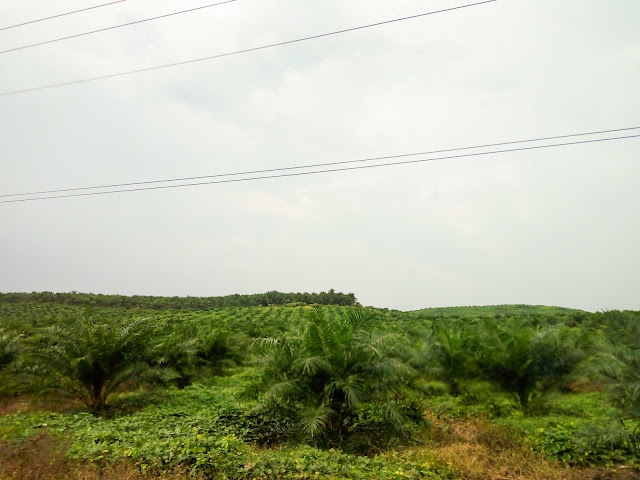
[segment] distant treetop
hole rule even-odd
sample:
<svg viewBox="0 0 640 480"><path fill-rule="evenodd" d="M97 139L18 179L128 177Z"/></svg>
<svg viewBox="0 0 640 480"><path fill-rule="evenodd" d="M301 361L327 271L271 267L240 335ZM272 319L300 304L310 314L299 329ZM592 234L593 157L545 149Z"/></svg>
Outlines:
<svg viewBox="0 0 640 480"><path fill-rule="evenodd" d="M357 299L353 293L341 293L332 289L327 292L313 293L285 293L274 291L258 294L242 295L238 294L214 297L178 297L106 295L74 292L66 293L41 292L23 293L0 293L0 303L17 303L26 302L53 303L71 305L82 305L88 303L100 307L112 307L139 308L161 310L169 309L182 310L206 310L227 307L242 307L295 304L314 304L352 306L357 304Z"/></svg>

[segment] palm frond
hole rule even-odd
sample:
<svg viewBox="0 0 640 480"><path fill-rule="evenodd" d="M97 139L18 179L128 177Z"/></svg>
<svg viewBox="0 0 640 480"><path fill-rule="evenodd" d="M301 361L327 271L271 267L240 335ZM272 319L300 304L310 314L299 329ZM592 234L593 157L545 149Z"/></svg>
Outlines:
<svg viewBox="0 0 640 480"><path fill-rule="evenodd" d="M286 398L288 395L296 390L298 386L294 380L286 379L288 380L282 380L276 383L271 384L265 391L264 393L267 398L279 399Z"/></svg>
<svg viewBox="0 0 640 480"><path fill-rule="evenodd" d="M318 434L326 425L330 421L331 416L335 414L335 411L323 404L316 407L309 408L301 412L301 423L304 433L312 437Z"/></svg>
<svg viewBox="0 0 640 480"><path fill-rule="evenodd" d="M298 370L305 375L313 375L319 371L323 370L327 371L331 370L331 365L324 356L313 356L309 357L305 357L296 359L293 363L294 368Z"/></svg>
<svg viewBox="0 0 640 480"><path fill-rule="evenodd" d="M406 421L406 416L401 410L398 405L394 403L389 402L382 405L382 409L385 417L394 423L400 425Z"/></svg>
<svg viewBox="0 0 640 480"><path fill-rule="evenodd" d="M355 408L362 402L364 398L365 384L364 379L357 375L351 375L344 379L340 379L327 384L325 391L329 396L333 396L334 392L339 391L343 393L347 403L351 408Z"/></svg>

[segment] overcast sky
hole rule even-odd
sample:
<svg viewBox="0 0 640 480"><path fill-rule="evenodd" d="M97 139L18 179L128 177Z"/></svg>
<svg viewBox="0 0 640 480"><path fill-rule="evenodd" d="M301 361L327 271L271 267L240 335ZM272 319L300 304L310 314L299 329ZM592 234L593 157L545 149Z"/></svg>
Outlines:
<svg viewBox="0 0 640 480"><path fill-rule="evenodd" d="M640 309L640 138L619 141L428 162L421 164L220 185L0 205L0 291L73 291L126 294L212 296L240 293L337 290L354 293L363 304L407 310L439 306L525 303L594 309ZM282 47L165 70L0 98L0 194L202 175L357 159L640 125L640 2L633 0L501 0L494 3ZM464 0L241 0L230 4L108 32L0 55L0 92L153 66L268 44L464 4ZM203 5L214 0L131 0L113 6L0 32L0 50ZM0 27L100 3L96 0L0 1Z"/></svg>

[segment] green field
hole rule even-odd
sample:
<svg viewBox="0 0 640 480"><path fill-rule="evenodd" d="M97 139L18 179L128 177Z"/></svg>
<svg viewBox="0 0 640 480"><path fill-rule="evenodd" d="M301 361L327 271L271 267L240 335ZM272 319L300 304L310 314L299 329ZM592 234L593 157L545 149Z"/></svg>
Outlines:
<svg viewBox="0 0 640 480"><path fill-rule="evenodd" d="M0 480L47 478L369 479L472 479L639 478L637 469L640 441L640 312L587 312L556 307L517 305L433 308L409 312L359 307L353 295L330 292L319 294L283 294L198 298L125 297L78 294L0 294Z"/></svg>

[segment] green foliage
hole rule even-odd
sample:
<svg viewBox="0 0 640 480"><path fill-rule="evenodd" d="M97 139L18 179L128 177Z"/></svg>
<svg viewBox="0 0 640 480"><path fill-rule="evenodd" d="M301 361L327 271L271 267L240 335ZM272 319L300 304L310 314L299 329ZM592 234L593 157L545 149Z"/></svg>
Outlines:
<svg viewBox="0 0 640 480"><path fill-rule="evenodd" d="M143 319L122 325L95 322L89 308L84 317L69 325L56 325L43 329L40 334L33 338L26 353L26 362L33 377L37 389L43 393L52 394L58 393L83 402L94 413L99 413L109 406L107 402L110 396L126 383L138 381L153 374L158 375L162 372L149 366L150 351L159 327L153 322Z"/></svg>
<svg viewBox="0 0 640 480"><path fill-rule="evenodd" d="M564 394L549 399L545 409L540 409L537 416L524 417L516 415L498 419L498 422L521 434L533 448L544 453L550 457L575 465L611 465L617 463L637 463L637 454L628 443L628 436L637 426L630 423L624 425L613 421L620 412L608 403L606 394L595 392L582 394Z"/></svg>
<svg viewBox="0 0 640 480"><path fill-rule="evenodd" d="M239 335L232 335L224 328L216 327L201 321L197 322L188 319L181 321L175 321L168 326L159 341L153 346L152 353L154 364L170 369L174 374L169 380L181 388L191 384L197 379L214 374L221 373L223 369L241 362L242 358L240 347L243 346Z"/></svg>
<svg viewBox="0 0 640 480"><path fill-rule="evenodd" d="M8 331L0 327L0 372L14 361L19 351L19 343L17 334Z"/></svg>
<svg viewBox="0 0 640 480"><path fill-rule="evenodd" d="M260 397L262 408L275 414L285 414L295 418L300 436L315 439L316 443L328 445L345 444L344 440L359 433L359 425L364 424L362 406L376 405L377 410L374 416L385 423L378 422L378 427L393 431L420 418L410 400L412 395L411 382L416 373L402 360L405 346L398 334L376 327L374 312L369 310L352 309L339 319L330 319L321 308L308 311L307 322L301 332L289 339L262 338L258 343L261 352L260 363L264 368Z"/></svg>
<svg viewBox="0 0 640 480"><path fill-rule="evenodd" d="M16 392L18 388L17 384L20 373L10 368L19 355L21 348L21 344L19 336L15 332L11 332L0 327L0 395Z"/></svg>
<svg viewBox="0 0 640 480"><path fill-rule="evenodd" d="M182 310L196 309L203 310L226 307L236 307L282 305L295 303L352 306L357 303L356 296L352 293L345 294L332 289L327 292L313 293L284 293L276 291L270 291L263 294L243 295L232 295L220 297L166 297L113 295L91 294L75 292L65 293L40 292L24 293L0 293L0 303L18 303L27 302L50 303L69 305L83 305L90 303L95 306L110 307L139 308L161 310L169 309Z"/></svg>
<svg viewBox="0 0 640 480"><path fill-rule="evenodd" d="M546 417L530 417L526 419L513 419L509 421L501 421L510 426L512 430L520 432L528 443L536 450L542 452L552 458L574 465L612 465L618 463L633 463L637 461L637 455L629 448L621 429L612 430L609 424L605 424L601 427L596 426L591 419L560 416L550 416ZM603 442L603 434L609 435ZM607 418L600 420L606 422Z"/></svg>
<svg viewBox="0 0 640 480"><path fill-rule="evenodd" d="M434 321L433 334L427 341L432 343L431 358L426 355L423 368L448 384L452 395L474 395L468 389L468 385L473 386L482 378L499 386L505 391L514 394L523 409L527 409L532 398L560 387L567 387L567 381L587 355L586 343L579 329L567 327L563 324L547 326L537 324L529 318L510 317L475 320L471 321L452 319Z"/></svg>
<svg viewBox="0 0 640 480"><path fill-rule="evenodd" d="M613 311L604 313L606 321L605 326L605 331L609 340L608 353L610 357L607 362L603 363L602 371L612 382L612 396L627 418L640 421L640 315L626 312Z"/></svg>
<svg viewBox="0 0 640 480"><path fill-rule="evenodd" d="M489 384L482 382L470 382L465 385L465 393L459 396L445 395L430 399L428 403L429 410L438 417L459 420L476 418L491 419L506 417L522 417L519 406L512 396L496 390Z"/></svg>
<svg viewBox="0 0 640 480"><path fill-rule="evenodd" d="M434 364L439 366L436 375L449 385L450 391L453 395L459 395L462 391L462 382L478 375L477 362L474 353L478 351L476 331L470 327L457 322L445 323L434 326L432 352Z"/></svg>
<svg viewBox="0 0 640 480"><path fill-rule="evenodd" d="M151 406L129 416L116 418L95 417L85 413L70 415L39 413L28 415L13 415L0 418L0 437L6 441L20 441L45 430L55 435L70 438L69 456L91 462L102 463L125 460L132 461L149 471L185 467L206 478L251 479L257 478L280 479L318 479L329 478L352 479L442 479L451 478L448 472L426 463L390 461L383 455L369 457L350 455L337 450L324 451L305 446L289 447L267 450L253 448L251 444L252 418L243 414L234 395L237 380L247 380L241 375L229 381L222 381L211 387L193 386L180 390L172 390L162 407Z"/></svg>
<svg viewBox="0 0 640 480"><path fill-rule="evenodd" d="M587 456L592 463L612 463L615 461L620 461L620 457L628 461L637 461L640 456L640 423L621 420L615 421L611 421L600 424L590 424L585 426L578 432L577 439L578 448Z"/></svg>
<svg viewBox="0 0 640 480"><path fill-rule="evenodd" d="M534 327L525 324L517 318L510 318L499 321L486 321L480 332L478 345L480 349L479 365L482 373L486 378L500 385L503 389L516 395L521 406L526 409L533 395L545 393L557 387L573 373L578 365L586 356L580 345L580 335L574 330L562 325L547 327Z"/></svg>
<svg viewBox="0 0 640 480"><path fill-rule="evenodd" d="M494 306L476 306L458 307L428 308L415 311L410 313L418 316L435 318L450 317L464 318L468 319L475 318L494 318L498 316L527 316L536 317L540 316L549 317L569 317L586 313L580 310L548 306L516 305L496 305Z"/></svg>
<svg viewBox="0 0 640 480"><path fill-rule="evenodd" d="M640 315L636 312L606 312L593 314L550 307L501 306L405 312L383 309L354 310L336 305L309 306L307 297L282 298L274 293L266 296L231 296L226 299L96 296L77 294L0 294L0 388L4 393L20 394L25 373L46 380L36 386L84 400L94 412L116 405L104 415L35 413L0 416L0 438L14 442L46 430L71 442L70 455L93 462L132 461L145 471L187 467L206 478L448 478L448 474L430 465L392 460L407 457L406 441L426 439L424 409L435 423L473 424L475 416L504 426L537 451L575 465L638 463L640 368ZM97 304L91 317L77 320L87 297ZM98 378L103 384L103 405L89 397Z"/></svg>
<svg viewBox="0 0 640 480"><path fill-rule="evenodd" d="M608 341L604 352L598 357L601 361L600 371L609 381L609 390L614 404L620 408L620 413L606 422L585 428L581 435L583 447L591 449L627 450L637 457L640 455L640 315L635 312L605 311L595 319Z"/></svg>

